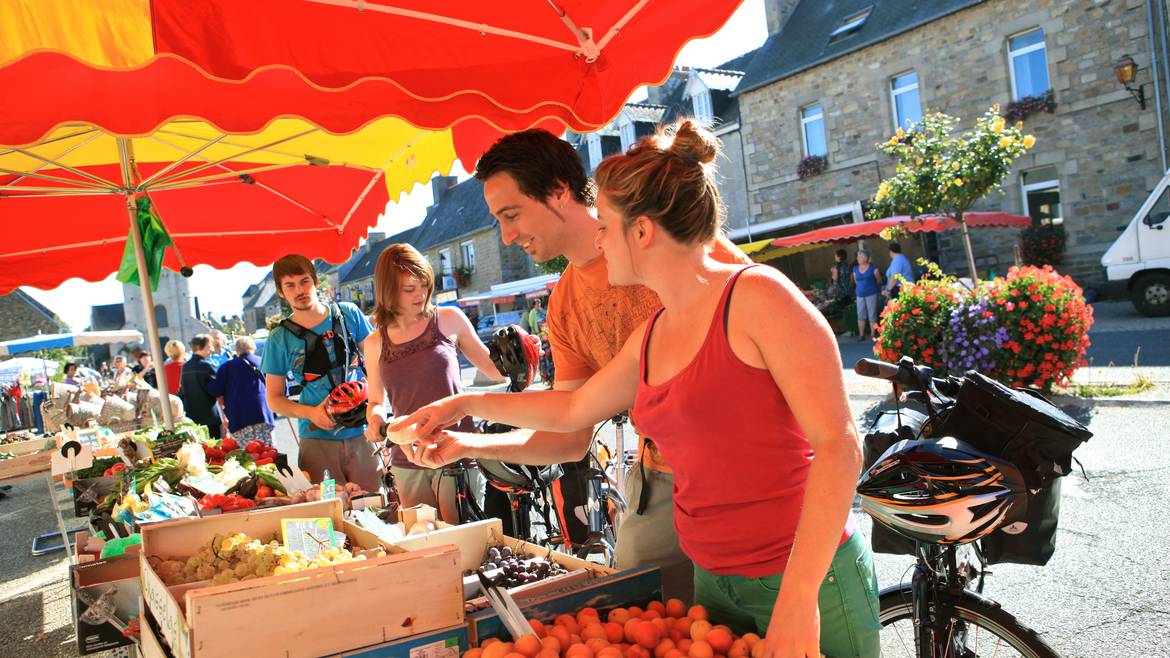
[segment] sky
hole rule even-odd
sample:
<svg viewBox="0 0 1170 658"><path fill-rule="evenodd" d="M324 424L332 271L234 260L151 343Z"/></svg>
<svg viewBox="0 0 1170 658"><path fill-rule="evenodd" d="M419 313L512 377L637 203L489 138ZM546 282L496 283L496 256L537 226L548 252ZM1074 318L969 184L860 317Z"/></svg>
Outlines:
<svg viewBox="0 0 1170 658"><path fill-rule="evenodd" d="M745 0L722 30L711 37L690 42L679 54L676 65L714 67L762 44L767 39L764 0ZM242 306L241 296L247 287L263 278L269 268L244 263L226 270L219 270L206 266L196 266L189 282L190 294L197 298L202 312L229 316L239 314ZM52 291L47 291L26 287L22 288L63 319L75 331L82 331L89 325L91 305L118 303L123 302L122 287L111 274L104 282L92 283L73 278ZM421 185L397 203L388 204L373 230L390 235L415 226L421 222L432 199L429 185ZM456 163L452 173L464 180L469 175ZM645 89L638 89L630 98L635 101L645 99Z"/></svg>

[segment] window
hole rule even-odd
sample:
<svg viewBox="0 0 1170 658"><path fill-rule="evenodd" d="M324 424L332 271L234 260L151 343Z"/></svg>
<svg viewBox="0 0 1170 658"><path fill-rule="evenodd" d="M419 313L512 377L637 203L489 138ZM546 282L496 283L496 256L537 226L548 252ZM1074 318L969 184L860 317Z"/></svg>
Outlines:
<svg viewBox="0 0 1170 658"><path fill-rule="evenodd" d="M696 94L692 98L692 102L694 117L703 123L708 124L712 123L713 119L713 107L710 93L707 89Z"/></svg>
<svg viewBox="0 0 1170 658"><path fill-rule="evenodd" d="M827 156L827 146L822 106L818 103L801 109L802 136L805 156Z"/></svg>
<svg viewBox="0 0 1170 658"><path fill-rule="evenodd" d="M591 133L586 137L590 167L591 171L596 169L602 158L602 152L600 136L595 133Z"/></svg>
<svg viewBox="0 0 1170 658"><path fill-rule="evenodd" d="M912 124L919 122L922 118L918 79L916 73L912 71L891 79L891 89L892 105L895 123L895 128L907 128Z"/></svg>
<svg viewBox="0 0 1170 658"><path fill-rule="evenodd" d="M1024 212L1031 217L1035 225L1048 224L1061 224L1063 220L1061 212L1060 199L1060 187L1057 173L1055 167L1045 167L1040 169L1024 172L1021 178L1024 204Z"/></svg>
<svg viewBox="0 0 1170 658"><path fill-rule="evenodd" d="M626 151L634 145L636 141L636 132L634 123L631 121L627 121L620 126L621 147L622 151Z"/></svg>
<svg viewBox="0 0 1170 658"><path fill-rule="evenodd" d="M841 39L860 30L866 21L872 10L872 5L864 9L849 15L844 18L839 26L830 33L829 40L831 42Z"/></svg>
<svg viewBox="0 0 1170 658"><path fill-rule="evenodd" d="M1022 98L1043 95L1050 89L1044 35L1042 29L1035 29L1010 38L1008 42L1009 48L1010 72L1013 99L1018 100Z"/></svg>
<svg viewBox="0 0 1170 658"><path fill-rule="evenodd" d="M160 328L164 328L168 327L168 319L167 310L164 305L159 304L155 306L156 327Z"/></svg>
<svg viewBox="0 0 1170 658"><path fill-rule="evenodd" d="M440 268L439 266L440 273L444 276L452 274L453 267L451 250L448 248L444 248L439 251L439 260Z"/></svg>
<svg viewBox="0 0 1170 658"><path fill-rule="evenodd" d="M475 265L475 254L474 243L471 241L465 241L460 244L462 263L463 266L474 271Z"/></svg>

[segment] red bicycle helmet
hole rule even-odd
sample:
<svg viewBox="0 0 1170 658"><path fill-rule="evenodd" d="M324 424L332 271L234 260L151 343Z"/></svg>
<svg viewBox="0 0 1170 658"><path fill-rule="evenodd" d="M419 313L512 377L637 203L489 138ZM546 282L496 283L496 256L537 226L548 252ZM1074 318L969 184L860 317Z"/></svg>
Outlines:
<svg viewBox="0 0 1170 658"><path fill-rule="evenodd" d="M343 427L359 427L366 424L367 396L367 386L366 379L345 382L335 387L330 393L325 402L325 409L334 422Z"/></svg>
<svg viewBox="0 0 1170 658"><path fill-rule="evenodd" d="M517 392L523 391L535 378L538 372L542 350L539 338L529 334L518 325L512 324L496 330L489 345L489 353L494 364L501 373L510 379L509 391Z"/></svg>

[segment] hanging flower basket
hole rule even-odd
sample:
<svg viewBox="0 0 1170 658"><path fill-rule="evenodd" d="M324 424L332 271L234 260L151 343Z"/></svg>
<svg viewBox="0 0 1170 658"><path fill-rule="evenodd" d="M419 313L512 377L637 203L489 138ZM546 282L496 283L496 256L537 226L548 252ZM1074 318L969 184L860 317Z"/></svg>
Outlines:
<svg viewBox="0 0 1170 658"><path fill-rule="evenodd" d="M469 282L474 271L473 268L465 266L462 266L454 268L453 273L456 283L460 287L466 286Z"/></svg>
<svg viewBox="0 0 1170 658"><path fill-rule="evenodd" d="M798 175L801 180L809 178L823 173L827 168L827 158L823 156L814 155L807 156L800 161L797 171Z"/></svg>
<svg viewBox="0 0 1170 658"><path fill-rule="evenodd" d="M1022 121L1031 115L1043 112L1054 113L1056 108L1056 104L1053 91L1051 89L1043 94L1022 98L1007 105L1004 114L1005 119L1012 121Z"/></svg>

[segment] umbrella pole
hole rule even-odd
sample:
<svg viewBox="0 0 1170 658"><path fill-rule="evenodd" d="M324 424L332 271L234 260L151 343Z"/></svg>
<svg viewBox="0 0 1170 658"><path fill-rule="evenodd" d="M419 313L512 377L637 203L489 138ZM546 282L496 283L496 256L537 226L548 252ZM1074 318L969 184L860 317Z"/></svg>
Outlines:
<svg viewBox="0 0 1170 658"><path fill-rule="evenodd" d="M978 284L978 277L969 230L968 226L961 212L955 214L955 216L960 225L961 233L968 263L970 277L973 285Z"/></svg>
<svg viewBox="0 0 1170 658"><path fill-rule="evenodd" d="M127 192L126 201L130 224L130 233L132 239L146 320L148 340L160 396L160 405L165 426L169 430L173 431L175 426L171 407L169 390L158 332L149 272L147 266L139 224L137 220L137 210L133 195Z"/></svg>

